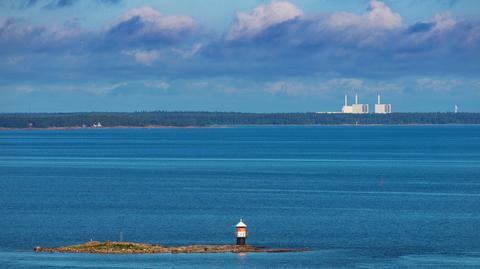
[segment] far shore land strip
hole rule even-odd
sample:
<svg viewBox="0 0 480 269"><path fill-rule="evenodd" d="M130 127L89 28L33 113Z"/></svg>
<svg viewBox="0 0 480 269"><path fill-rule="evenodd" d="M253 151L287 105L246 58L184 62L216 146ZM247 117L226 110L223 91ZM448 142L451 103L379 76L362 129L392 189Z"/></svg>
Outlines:
<svg viewBox="0 0 480 269"><path fill-rule="evenodd" d="M0 130L22 129L37 130L43 129L50 130L127 128L190 128L213 127L244 126L265 126L288 125L292 126L313 125L343 125L347 126L354 125L364 126L369 125L413 125L480 124L480 113L453 112L435 113L363 113L359 114L351 113L251 113L225 112L177 112L153 111L151 112L93 112L63 113L0 113Z"/></svg>

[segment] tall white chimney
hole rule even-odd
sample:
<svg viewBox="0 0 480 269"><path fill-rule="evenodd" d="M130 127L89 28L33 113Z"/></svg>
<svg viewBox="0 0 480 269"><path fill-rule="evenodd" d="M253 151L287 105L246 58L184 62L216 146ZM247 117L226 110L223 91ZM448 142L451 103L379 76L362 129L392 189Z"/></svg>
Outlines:
<svg viewBox="0 0 480 269"><path fill-rule="evenodd" d="M347 97L348 99L347 94L345 94L344 102L345 104L343 105L348 106L348 101Z"/></svg>
<svg viewBox="0 0 480 269"><path fill-rule="evenodd" d="M358 104L358 96L359 95L355 94L355 104Z"/></svg>
<svg viewBox="0 0 480 269"><path fill-rule="evenodd" d="M380 104L381 102L380 98L380 94L378 92L377 97L377 104Z"/></svg>

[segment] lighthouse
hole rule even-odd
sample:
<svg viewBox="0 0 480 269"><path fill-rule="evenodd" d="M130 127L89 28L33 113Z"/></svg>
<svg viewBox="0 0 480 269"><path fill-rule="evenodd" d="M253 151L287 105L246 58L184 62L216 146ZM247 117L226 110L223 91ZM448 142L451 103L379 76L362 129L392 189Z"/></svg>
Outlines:
<svg viewBox="0 0 480 269"><path fill-rule="evenodd" d="M246 244L247 232L247 226L243 221L241 218L240 221L235 227L236 244L239 245L244 245Z"/></svg>

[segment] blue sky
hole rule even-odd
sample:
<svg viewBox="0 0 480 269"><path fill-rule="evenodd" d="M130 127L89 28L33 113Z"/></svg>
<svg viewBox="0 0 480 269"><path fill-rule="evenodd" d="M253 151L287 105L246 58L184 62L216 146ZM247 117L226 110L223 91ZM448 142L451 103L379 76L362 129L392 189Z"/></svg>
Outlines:
<svg viewBox="0 0 480 269"><path fill-rule="evenodd" d="M451 111L456 103L462 111L480 111L480 0L453 0L419 1L410 0L360 1L315 0L263 1L244 0L234 1L212 0L193 1L99 0L0 0L0 112L138 111L143 110L187 110L269 112L339 111L343 101L343 95L358 93L361 102L374 104L377 91L381 93L385 102L392 103L393 111Z"/></svg>

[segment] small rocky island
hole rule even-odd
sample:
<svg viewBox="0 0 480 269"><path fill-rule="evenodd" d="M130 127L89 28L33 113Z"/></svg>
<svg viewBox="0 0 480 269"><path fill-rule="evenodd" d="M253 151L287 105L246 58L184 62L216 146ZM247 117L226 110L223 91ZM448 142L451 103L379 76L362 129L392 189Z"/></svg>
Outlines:
<svg viewBox="0 0 480 269"><path fill-rule="evenodd" d="M50 248L43 248L38 246L33 250L36 252L52 252L75 253L115 254L136 254L181 253L225 253L229 252L234 253L261 252L267 252L271 253L278 252L300 252L306 250L296 249L273 249L248 245L246 244L247 232L247 226L241 218L240 221L235 227L236 245L199 245L177 246L164 246L156 244L151 244L128 242L113 242L107 241L103 242L93 241L78 245Z"/></svg>
<svg viewBox="0 0 480 269"><path fill-rule="evenodd" d="M200 245L178 246L164 246L155 244L151 244L127 242L105 242L91 241L86 243L77 245L53 248L48 248L36 247L34 252L51 252L74 253L114 254L147 254L170 253L174 254L179 253L225 253L229 252L234 253L261 252L267 252L271 253L278 252L298 252L304 250L284 249L272 249L247 245Z"/></svg>

